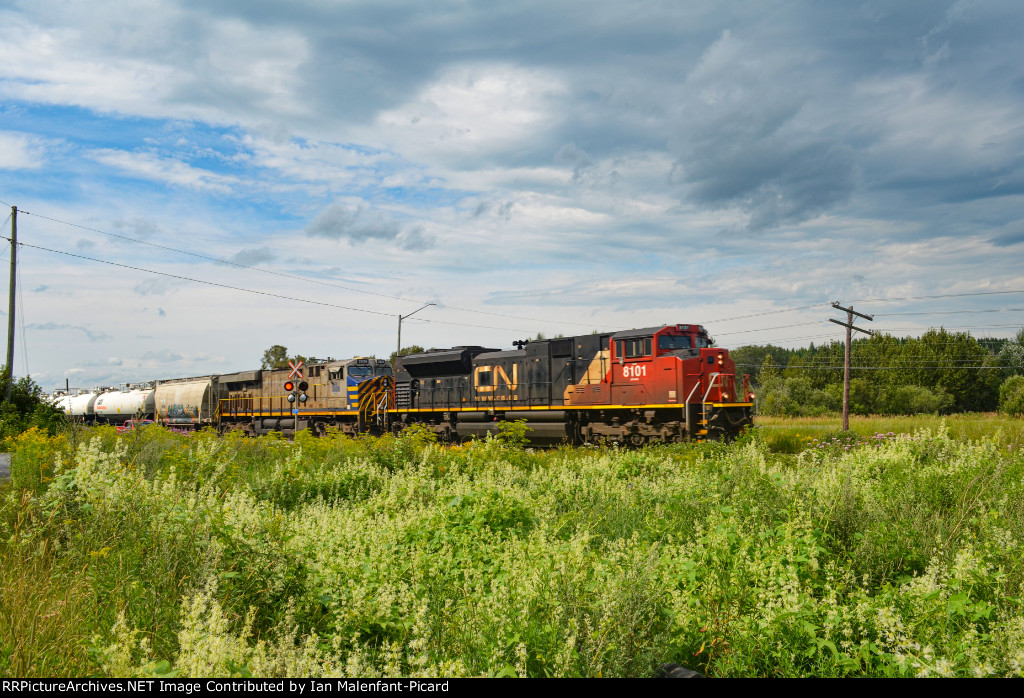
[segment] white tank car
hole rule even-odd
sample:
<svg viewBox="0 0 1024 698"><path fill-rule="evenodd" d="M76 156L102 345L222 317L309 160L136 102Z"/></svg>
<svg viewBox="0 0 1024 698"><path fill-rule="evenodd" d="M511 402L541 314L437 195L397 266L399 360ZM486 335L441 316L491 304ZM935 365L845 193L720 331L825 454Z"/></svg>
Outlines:
<svg viewBox="0 0 1024 698"><path fill-rule="evenodd" d="M155 421L161 425L188 428L196 428L213 424L213 417L218 406L220 397L216 375L198 378L191 378L160 382L155 389Z"/></svg>
<svg viewBox="0 0 1024 698"><path fill-rule="evenodd" d="M60 394L51 396L50 401L53 406L60 410L66 415L70 414L72 396L62 393Z"/></svg>
<svg viewBox="0 0 1024 698"><path fill-rule="evenodd" d="M102 394L95 401L94 408L96 419L119 424L140 414L142 419L151 418L154 412L155 398L153 389L136 389L126 391L115 391Z"/></svg>
<svg viewBox="0 0 1024 698"><path fill-rule="evenodd" d="M88 421L94 420L95 416L94 404L97 399L102 393L94 392L81 394L71 397L68 405L67 415Z"/></svg>

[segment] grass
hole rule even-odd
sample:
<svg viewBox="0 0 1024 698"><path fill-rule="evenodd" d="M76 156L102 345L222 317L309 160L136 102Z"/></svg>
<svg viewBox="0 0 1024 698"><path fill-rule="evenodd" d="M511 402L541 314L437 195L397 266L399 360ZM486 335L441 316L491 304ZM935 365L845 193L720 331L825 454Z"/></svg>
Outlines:
<svg viewBox="0 0 1024 698"><path fill-rule="evenodd" d="M850 415L849 420L850 431L862 437L870 437L880 433L912 434L921 430L941 430L955 438L976 442L985 438L991 438L1002 444L1018 449L1024 446L1024 420L996 413L967 413L940 416L932 415L894 416L890 417ZM798 452L814 439L826 439L841 432L843 424L839 415L824 417L776 417L758 416L756 421L763 438L779 452L794 453Z"/></svg>
<svg viewBox="0 0 1024 698"><path fill-rule="evenodd" d="M13 443L12 481L0 488L0 674L12 676L649 676L660 663L676 662L714 676L999 676L1024 674L1024 566L1024 468L1017 421L980 417L903 423L852 419L855 435L813 420L763 420L757 432L733 444L684 444L638 450L582 449L532 451L517 445L517 433L449 449L436 446L428 433L414 431L397 438L221 438L209 432L188 436L153 427L122 436L107 428L69 431L52 438L30 430Z"/></svg>

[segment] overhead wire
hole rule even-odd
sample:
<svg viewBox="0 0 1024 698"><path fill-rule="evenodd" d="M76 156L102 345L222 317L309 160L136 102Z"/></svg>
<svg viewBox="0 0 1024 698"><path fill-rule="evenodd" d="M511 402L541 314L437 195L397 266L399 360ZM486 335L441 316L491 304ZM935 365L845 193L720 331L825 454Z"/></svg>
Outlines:
<svg viewBox="0 0 1024 698"><path fill-rule="evenodd" d="M875 313L873 317L909 316L916 315L941 315L960 314L985 313L1024 312L1024 308L1000 308L998 309L979 309L961 310L939 311L921 311L893 313Z"/></svg>
<svg viewBox="0 0 1024 698"><path fill-rule="evenodd" d="M797 323L788 325L784 325L767 328L762 328L724 332L718 332L714 333L714 336L726 336L738 334L742 334L754 332L771 331L779 329L785 329L795 327L815 325L820 325L820 321L811 321L809 322Z"/></svg>
<svg viewBox="0 0 1024 698"><path fill-rule="evenodd" d="M968 368L982 370L1001 370L1005 367L999 366L973 366L969 367L940 365L934 365L900 366L851 366L851 370L906 370L909 368L926 368L951 369ZM818 366L814 368L824 370L845 369L845 365L832 365ZM803 368L803 366L786 364L785 366L779 364L778 366L784 370L791 368L796 369ZM750 367L758 367L764 364L736 364L737 366Z"/></svg>
<svg viewBox="0 0 1024 698"><path fill-rule="evenodd" d="M54 249L22 242L18 242L18 246L37 249L57 254L128 269L150 273L171 278L260 295L353 311L393 317L393 314L308 299L299 298L220 283L134 266ZM0 236L9 242L10 238Z"/></svg>
<svg viewBox="0 0 1024 698"><path fill-rule="evenodd" d="M27 211L20 211L26 215L32 215L52 222L93 232L126 241L233 267L306 282L347 291L418 304L423 300L392 295L255 266L181 249ZM121 264L122 267L215 286L286 299L387 316L395 314L293 297L181 276L144 268ZM1024 289L899 297L863 299L852 301L858 303L881 302L901 302L932 299L1024 293ZM437 304L435 309L472 313L535 322L593 328L593 324L558 320L548 320L442 304ZM715 323L729 322L776 314L800 311L830 305L827 301L798 306L764 311L725 318L715 319ZM490 326L433 319L417 318L421 322L490 329L526 331L532 330ZM766 328L713 333L717 336L727 336L816 324L809 322ZM883 313L879 316L946 314L974 312L1000 312L996 310ZM119 265L118 263L40 247L39 249L107 264ZM961 328L955 329L1002 329L1009 326L996 325ZM882 332L915 330L919 328L878 328ZM779 341L797 341L804 338L774 340ZM1015 308L1005 312L1019 312L1024 310Z"/></svg>
<svg viewBox="0 0 1024 698"><path fill-rule="evenodd" d="M776 314L799 311L826 305L830 305L827 301L801 306L780 309L748 314L729 318L715 319L714 322L726 322L768 315Z"/></svg>
<svg viewBox="0 0 1024 698"><path fill-rule="evenodd" d="M140 271L185 281L197 283L264 296L357 312L367 313L390 318L394 318L395 314L385 312L296 297L205 280L121 263L22 242L18 242L19 246L31 248L117 267ZM524 332L529 332L533 330L522 328L496 327L450 321L417 319L421 322L430 322L440 324L500 330L512 330ZM11 239L0 235L0 239L10 240Z"/></svg>
<svg viewBox="0 0 1024 698"><path fill-rule="evenodd" d="M22 213L53 222L105 235L134 243L238 268L316 284L342 290L412 303L423 303L423 299L413 299L337 284L308 277L267 269L164 245L46 216L41 214L23 211ZM556 320L546 320L460 307L445 304L436 306L440 310L448 309L462 312L466 312L527 321L562 325L591 326L585 323Z"/></svg>
<svg viewBox="0 0 1024 698"><path fill-rule="evenodd" d="M1024 289L1020 290L1012 290L990 291L972 292L930 295L902 297L861 299L848 301L850 303L893 302L903 302L917 300L926 300L946 298L968 297L994 295L1017 294L1024 294Z"/></svg>

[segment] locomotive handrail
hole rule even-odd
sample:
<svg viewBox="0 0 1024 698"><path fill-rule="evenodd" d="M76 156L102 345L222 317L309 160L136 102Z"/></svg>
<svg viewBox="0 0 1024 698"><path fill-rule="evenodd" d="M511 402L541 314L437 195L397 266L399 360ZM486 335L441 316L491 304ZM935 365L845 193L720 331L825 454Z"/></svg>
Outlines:
<svg viewBox="0 0 1024 698"><path fill-rule="evenodd" d="M376 407L376 420L379 426L380 426L386 430L387 428L388 405L390 392L389 391L385 391L382 396Z"/></svg>
<svg viewBox="0 0 1024 698"><path fill-rule="evenodd" d="M703 402L707 402L708 397L716 381L723 374L719 373L712 373L711 376L711 380L709 384L708 388L704 396Z"/></svg>
<svg viewBox="0 0 1024 698"><path fill-rule="evenodd" d="M693 394L700 387L700 383L698 381L691 390L689 394L684 402L684 405L688 405Z"/></svg>

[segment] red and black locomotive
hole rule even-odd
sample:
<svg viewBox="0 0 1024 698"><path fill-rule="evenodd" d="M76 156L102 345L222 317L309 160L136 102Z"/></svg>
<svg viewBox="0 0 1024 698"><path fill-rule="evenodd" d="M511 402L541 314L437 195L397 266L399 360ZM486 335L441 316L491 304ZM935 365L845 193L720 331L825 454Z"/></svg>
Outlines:
<svg viewBox="0 0 1024 698"><path fill-rule="evenodd" d="M529 441L540 444L615 442L636 446L656 442L733 438L752 423L753 398L745 375L739 382L727 350L712 347L703 326L682 324L624 331L616 333L516 342L516 350L505 351L477 346L460 346L401 357L396 361L394 402L390 414L393 428L419 423L433 430L443 441L456 442L500 431L500 422L526 420Z"/></svg>

